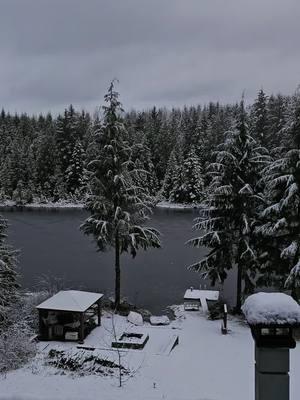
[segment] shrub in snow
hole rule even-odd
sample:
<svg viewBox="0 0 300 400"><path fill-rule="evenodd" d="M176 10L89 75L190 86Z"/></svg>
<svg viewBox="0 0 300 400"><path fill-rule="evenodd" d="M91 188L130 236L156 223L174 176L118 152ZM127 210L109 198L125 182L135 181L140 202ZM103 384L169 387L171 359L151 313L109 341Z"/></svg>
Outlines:
<svg viewBox="0 0 300 400"><path fill-rule="evenodd" d="M26 323L30 329L37 333L39 322L38 313L36 309L36 306L41 303L48 298L53 294L45 291L35 292L27 294L22 295L20 303L17 309L14 308L12 311L13 314L16 314L14 318L15 320L19 319Z"/></svg>
<svg viewBox="0 0 300 400"><path fill-rule="evenodd" d="M7 237L6 233L7 227L7 221L0 217L0 332L4 324L8 324L10 317L10 309L18 300L19 296L18 292L19 286L17 280L18 280L17 267L17 261L18 251L14 250L11 246L7 244Z"/></svg>
<svg viewBox="0 0 300 400"><path fill-rule="evenodd" d="M25 364L28 360L34 356L36 352L36 348L35 344L30 341L30 336L32 336L32 331L28 328L26 324L22 323L16 323L9 326L6 330L1 332L0 341L0 373L5 373L10 370L18 368Z"/></svg>
<svg viewBox="0 0 300 400"><path fill-rule="evenodd" d="M89 375L93 374L100 375L109 375L113 374L115 370L119 370L121 368L123 374L127 374L130 372L124 367L119 365L117 362L101 357L101 355L94 352L82 350L70 350L62 351L53 349L49 351L47 363L50 365L63 370L76 373L80 373L80 375Z"/></svg>

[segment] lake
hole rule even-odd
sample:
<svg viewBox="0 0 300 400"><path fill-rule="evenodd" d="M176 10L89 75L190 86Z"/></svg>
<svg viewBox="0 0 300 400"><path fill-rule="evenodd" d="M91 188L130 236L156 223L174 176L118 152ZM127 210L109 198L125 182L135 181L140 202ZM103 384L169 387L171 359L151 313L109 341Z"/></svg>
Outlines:
<svg viewBox="0 0 300 400"><path fill-rule="evenodd" d="M100 291L108 296L113 295L114 281L114 260L112 250L102 254L96 251L96 247L91 238L84 235L79 229L80 225L88 215L85 211L76 209L43 209L25 210L7 209L0 212L9 222L9 242L21 250L20 259L20 269L22 277L22 286L30 290L35 288L40 277L45 274L52 278L59 278L63 280L65 288ZM185 245L186 241L199 233L192 230L193 219L197 217L197 210L185 210L163 209L157 208L147 225L157 228L161 233L163 248L139 252L135 259L125 254L121 255L121 282L122 296L135 305L148 309L153 313L160 313L169 305L182 303L185 290L191 286L195 288L202 287L210 288L209 283L201 278L198 273L188 270L187 266L201 258L206 252L205 248L196 249ZM234 274L231 273L225 284L217 287L230 304L233 300L235 295L234 284Z"/></svg>

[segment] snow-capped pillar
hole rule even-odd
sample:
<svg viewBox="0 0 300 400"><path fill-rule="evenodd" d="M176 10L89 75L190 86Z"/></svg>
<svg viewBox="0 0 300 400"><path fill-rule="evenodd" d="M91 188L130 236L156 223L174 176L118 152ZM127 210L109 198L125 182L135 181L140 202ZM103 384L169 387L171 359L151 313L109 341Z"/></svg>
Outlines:
<svg viewBox="0 0 300 400"><path fill-rule="evenodd" d="M289 350L296 347L296 343L293 337L293 328L300 325L300 307L297 302L290 297L282 293L258 293L248 297L242 308L248 323L250 326L253 338L255 342L255 400L289 400L289 371L290 367L289 356Z"/></svg>

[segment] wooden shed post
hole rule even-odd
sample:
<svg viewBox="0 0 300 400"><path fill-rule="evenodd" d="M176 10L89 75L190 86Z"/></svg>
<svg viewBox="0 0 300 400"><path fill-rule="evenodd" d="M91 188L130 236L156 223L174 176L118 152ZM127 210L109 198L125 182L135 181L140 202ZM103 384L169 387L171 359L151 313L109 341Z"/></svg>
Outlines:
<svg viewBox="0 0 300 400"><path fill-rule="evenodd" d="M39 318L39 334L40 338L44 339L44 334L45 328L44 330L44 325L42 317L42 311L40 310L38 310Z"/></svg>
<svg viewBox="0 0 300 400"><path fill-rule="evenodd" d="M79 343L82 344L84 343L84 313L82 313L84 312L80 313L80 320L79 337Z"/></svg>
<svg viewBox="0 0 300 400"><path fill-rule="evenodd" d="M101 326L101 299L97 301L97 305L98 305L97 309L98 315L98 326Z"/></svg>

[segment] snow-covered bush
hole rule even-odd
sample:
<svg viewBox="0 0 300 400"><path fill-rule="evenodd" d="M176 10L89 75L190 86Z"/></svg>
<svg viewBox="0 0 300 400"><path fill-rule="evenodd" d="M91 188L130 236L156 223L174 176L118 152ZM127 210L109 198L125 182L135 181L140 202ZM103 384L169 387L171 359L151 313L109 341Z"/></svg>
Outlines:
<svg viewBox="0 0 300 400"><path fill-rule="evenodd" d="M35 292L22 295L22 301L19 306L17 310L14 311L18 314L18 318L28 325L29 328L36 332L38 331L38 322L39 324L37 309L36 311L36 306L53 295L46 291Z"/></svg>
<svg viewBox="0 0 300 400"><path fill-rule="evenodd" d="M19 368L26 363L29 359L35 355L36 351L36 347L34 343L29 340L32 335L32 331L28 328L27 324L21 322L19 323L15 323L9 326L6 330L1 332L0 339L0 373L5 373L10 370Z"/></svg>

